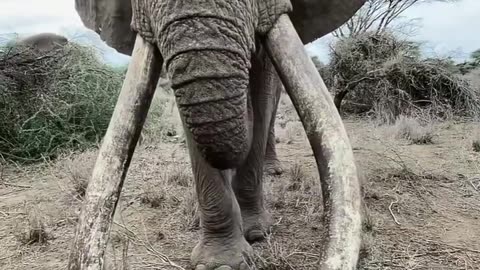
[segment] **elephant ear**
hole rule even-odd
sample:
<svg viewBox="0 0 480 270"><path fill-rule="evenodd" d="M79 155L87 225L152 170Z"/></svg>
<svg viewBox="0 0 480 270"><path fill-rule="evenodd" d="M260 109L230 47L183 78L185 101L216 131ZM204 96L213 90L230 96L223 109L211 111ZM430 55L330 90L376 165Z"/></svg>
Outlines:
<svg viewBox="0 0 480 270"><path fill-rule="evenodd" d="M296 30L304 44L311 42L335 30L347 21L362 7L366 0L291 0L293 11L290 17L294 25Z"/></svg>
<svg viewBox="0 0 480 270"><path fill-rule="evenodd" d="M75 0L75 7L84 25L88 28L98 33L100 36L109 46L114 48L121 53L131 55L133 49L135 38L135 34L130 25L132 16L131 0Z"/></svg>

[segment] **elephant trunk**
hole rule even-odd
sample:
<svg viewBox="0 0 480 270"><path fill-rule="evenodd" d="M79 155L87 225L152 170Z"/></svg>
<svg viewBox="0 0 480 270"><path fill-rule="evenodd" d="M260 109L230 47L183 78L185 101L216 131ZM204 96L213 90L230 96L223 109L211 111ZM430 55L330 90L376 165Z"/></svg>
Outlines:
<svg viewBox="0 0 480 270"><path fill-rule="evenodd" d="M169 75L172 79L172 88L175 94L180 114L186 127L192 135L193 140L207 162L213 167L220 169L233 168L239 166L246 156L249 148L249 131L247 127L247 94L249 82L250 51L246 45L245 38L234 22L215 17L197 17L174 21L166 27L167 38L160 45Z"/></svg>

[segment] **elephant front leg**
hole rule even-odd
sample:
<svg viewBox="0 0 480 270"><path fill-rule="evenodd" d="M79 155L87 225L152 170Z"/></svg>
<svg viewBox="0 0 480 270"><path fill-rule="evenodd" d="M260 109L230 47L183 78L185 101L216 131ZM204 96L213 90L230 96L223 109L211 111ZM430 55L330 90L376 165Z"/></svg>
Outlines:
<svg viewBox="0 0 480 270"><path fill-rule="evenodd" d="M280 89L280 81L273 66L270 61L264 53L259 52L252 64L252 70L250 76L251 80L250 84L251 90L251 105L249 109L253 114L249 121L253 122L253 137L250 151L244 164L238 169L232 185L239 204L241 209L244 227L244 234L247 241L251 242L262 240L272 224L272 219L270 214L266 211L263 195L263 169L265 158L266 147L270 128L271 120L275 112L276 98L280 95L276 92Z"/></svg>
<svg viewBox="0 0 480 270"><path fill-rule="evenodd" d="M276 97L272 116L270 124L265 157L264 171L269 175L281 175L284 171L280 162L277 156L276 149L275 123L276 115L281 94L282 88L281 82L278 83L278 88L275 92Z"/></svg>
<svg viewBox="0 0 480 270"><path fill-rule="evenodd" d="M187 142L189 147L190 155L195 182L196 193L199 204L200 216L200 224L202 231L200 240L192 252L191 258L191 262L195 270L212 270L216 269L229 270L239 270L248 269L248 262L253 254L253 250L243 236L242 221L240 209L231 186L232 174L232 170L219 170L212 167L208 164L198 151L192 140L190 132L186 131Z"/></svg>

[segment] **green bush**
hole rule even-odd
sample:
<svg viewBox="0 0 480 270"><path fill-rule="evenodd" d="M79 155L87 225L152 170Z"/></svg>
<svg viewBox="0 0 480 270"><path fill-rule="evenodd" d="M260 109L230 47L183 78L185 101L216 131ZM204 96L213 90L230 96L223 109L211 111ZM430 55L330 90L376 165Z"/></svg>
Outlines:
<svg viewBox="0 0 480 270"><path fill-rule="evenodd" d="M108 126L123 80L125 71L120 69L114 69L100 62L93 50L74 44L70 44L64 47L47 52L40 52L24 47L8 47L0 48L0 157L18 162L31 162L46 158L51 160L63 149L81 150L97 144L103 136Z"/></svg>

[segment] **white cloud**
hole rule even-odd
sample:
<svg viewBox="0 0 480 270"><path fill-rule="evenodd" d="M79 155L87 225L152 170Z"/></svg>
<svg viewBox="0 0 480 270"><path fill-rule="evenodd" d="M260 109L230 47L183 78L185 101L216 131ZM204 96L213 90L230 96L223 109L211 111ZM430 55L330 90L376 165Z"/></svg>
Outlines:
<svg viewBox="0 0 480 270"><path fill-rule="evenodd" d="M463 0L455 3L449 3L441 2L419 5L407 11L406 14L409 18L421 17L421 27L418 34L414 39L426 42L432 49L431 53L436 54L444 55L452 53L455 58L468 58L469 54L473 51L480 48L480 36L478 32L480 28L480 0Z"/></svg>
<svg viewBox="0 0 480 270"><path fill-rule="evenodd" d="M0 7L0 33L14 32L23 33L54 32L58 32L61 27L74 26L82 25L81 21L74 8L74 0L1 0Z"/></svg>

